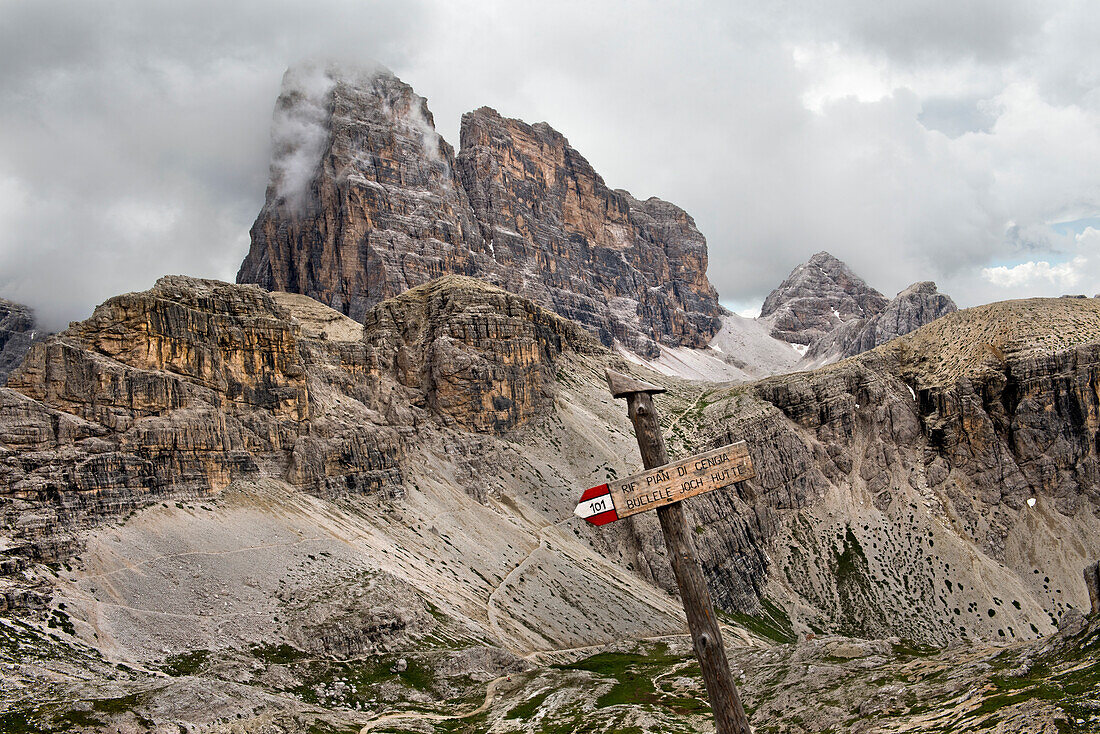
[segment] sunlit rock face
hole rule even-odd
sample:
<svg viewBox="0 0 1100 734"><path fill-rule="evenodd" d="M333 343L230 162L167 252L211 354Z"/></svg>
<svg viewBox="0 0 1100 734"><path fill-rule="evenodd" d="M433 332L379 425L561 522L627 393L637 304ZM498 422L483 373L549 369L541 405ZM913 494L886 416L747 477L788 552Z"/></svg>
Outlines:
<svg viewBox="0 0 1100 734"><path fill-rule="evenodd" d="M459 163L461 177L487 241L492 242L496 261L503 266L504 287L529 297L582 324L596 326L605 345L616 339L642 354L657 354L655 342L704 348L717 331L717 294L706 279L707 259L706 241L686 211L654 197L640 202L625 191L609 189L584 157L571 147L565 137L545 123L533 125L503 117L488 107L463 115Z"/></svg>
<svg viewBox="0 0 1100 734"><path fill-rule="evenodd" d="M273 171L266 202L252 229L252 246L238 274L238 281L308 295L360 321L373 304L445 274L473 276L529 298L595 332L605 346L617 341L642 355L657 356L661 345L704 347L719 329L717 294L706 279L706 241L686 212L656 197L640 202L624 191L609 189L583 156L546 123L530 125L483 108L463 116L459 156L436 132L426 101L385 69L368 70L309 65L288 70L275 110Z"/></svg>
<svg viewBox="0 0 1100 734"><path fill-rule="evenodd" d="M448 276L378 305L365 318L365 340L377 353L380 368L412 391L414 402L453 423L475 431L501 432L523 424L533 417L553 411L555 362L563 351L579 352L593 349L597 342L579 326L537 306L532 302L466 277Z"/></svg>
<svg viewBox="0 0 1100 734"><path fill-rule="evenodd" d="M100 305L90 318L34 347L0 392L0 469L2 509L27 557L60 558L70 551L72 532L166 497L216 495L236 479L274 478L326 497L351 492L400 491L407 438L422 426L453 427L484 434L504 434L554 410L557 362L565 354L590 353L600 345L586 330L529 301L473 279L449 276L380 303L365 314L366 327L310 299L215 281L169 276L148 291L117 296Z"/></svg>

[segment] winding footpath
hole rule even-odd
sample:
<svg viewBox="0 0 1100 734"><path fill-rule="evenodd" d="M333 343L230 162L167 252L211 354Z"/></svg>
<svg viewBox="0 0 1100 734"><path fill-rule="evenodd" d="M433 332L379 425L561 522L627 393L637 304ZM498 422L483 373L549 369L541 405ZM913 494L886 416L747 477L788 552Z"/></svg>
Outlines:
<svg viewBox="0 0 1100 734"><path fill-rule="evenodd" d="M404 719L416 719L430 721L444 721L470 718L486 711L492 703L497 687L502 681L506 680L511 676L501 676L488 683L484 701L476 708L468 712L447 715L413 711L385 714L369 721L360 730L360 734L366 734L375 728L389 721Z"/></svg>

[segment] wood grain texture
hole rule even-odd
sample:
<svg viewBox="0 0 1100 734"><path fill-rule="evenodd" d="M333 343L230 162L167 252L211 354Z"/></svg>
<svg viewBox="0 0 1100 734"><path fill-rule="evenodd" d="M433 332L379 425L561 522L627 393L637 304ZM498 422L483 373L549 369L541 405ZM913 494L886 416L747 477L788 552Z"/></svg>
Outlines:
<svg viewBox="0 0 1100 734"><path fill-rule="evenodd" d="M684 607L695 650L715 718L717 734L751 734L751 730L732 677L712 601L696 555L681 503L676 502L658 508L657 512ZM634 427L644 465L648 470L668 463L668 454L655 411L651 394L646 391L627 395L629 415Z"/></svg>
<svg viewBox="0 0 1100 734"><path fill-rule="evenodd" d="M608 483L619 519L641 512L647 511L755 477L755 471L745 442L741 441L623 478Z"/></svg>
<svg viewBox="0 0 1100 734"><path fill-rule="evenodd" d="M665 388L607 369L605 375L610 390L615 398L623 397L636 392L646 392L652 394L667 392Z"/></svg>

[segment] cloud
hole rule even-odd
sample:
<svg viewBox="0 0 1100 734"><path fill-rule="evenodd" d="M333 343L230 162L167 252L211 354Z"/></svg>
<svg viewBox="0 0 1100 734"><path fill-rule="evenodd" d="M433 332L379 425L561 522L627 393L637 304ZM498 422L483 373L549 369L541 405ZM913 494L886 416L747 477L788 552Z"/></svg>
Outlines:
<svg viewBox="0 0 1100 734"><path fill-rule="evenodd" d="M1046 261L1030 261L1011 267L1000 266L982 269L982 276L992 284L1004 288L1032 287L1044 280L1060 289L1074 287L1081 279L1080 269L1086 264L1085 258L1079 257L1070 262L1053 265Z"/></svg>
<svg viewBox="0 0 1100 734"><path fill-rule="evenodd" d="M276 106L272 126L272 175L277 194L291 209L302 210L309 183L317 172L329 133L326 123L329 95L335 83L323 62L314 61L295 65L284 74L281 94Z"/></svg>
<svg viewBox="0 0 1100 734"><path fill-rule="evenodd" d="M248 247L248 229L261 208L272 165L288 197L309 181L318 134L316 119L272 115L282 75L289 65L311 57L383 62L427 99L440 135L457 145L460 114L486 104L531 122L546 120L566 135L612 186L668 199L690 211L709 241L712 280L727 303L756 303L796 265L821 248L831 250L883 292L894 293L915 280L933 278L962 305L1060 287L1037 270L1013 286L996 284L984 271L1046 261L1054 269L1085 256L1077 289L1090 284L1092 261L1072 236L1053 232L1049 223L1100 215L1100 45L1100 14L1083 2L879 3L847 0L825 6L737 2L688 4L672 12L658 1L535 3L459 0L173 3L42 1L5 4L0 45L0 295L31 303L54 327L87 315L94 304L115 293L145 288L166 271L232 279ZM409 118L431 148L431 131L417 109Z"/></svg>
<svg viewBox="0 0 1100 734"><path fill-rule="evenodd" d="M1100 292L1100 231L1089 226L1069 239L1072 243L1069 250L1072 259L1056 264L1043 260L1030 260L1011 266L1001 265L982 269L982 278L993 287L990 300L1013 297L1046 296L1055 296L1067 294L1082 294L1091 295Z"/></svg>

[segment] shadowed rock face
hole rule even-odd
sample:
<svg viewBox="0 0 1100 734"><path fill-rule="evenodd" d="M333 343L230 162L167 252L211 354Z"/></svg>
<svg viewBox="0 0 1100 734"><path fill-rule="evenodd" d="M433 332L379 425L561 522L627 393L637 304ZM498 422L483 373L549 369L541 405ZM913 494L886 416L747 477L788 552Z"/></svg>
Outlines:
<svg viewBox="0 0 1100 734"><path fill-rule="evenodd" d="M934 282L925 281L915 283L899 293L882 311L869 317L849 321L815 340L807 351L806 360L820 363L853 356L868 351L910 332L958 309L951 297L938 292Z"/></svg>
<svg viewBox="0 0 1100 734"><path fill-rule="evenodd" d="M472 275L490 268L491 258L462 187L455 182L453 149L437 135L425 99L387 71L358 71L306 66L288 71L276 107L273 135L275 150L265 204L252 229L252 245L236 277L239 283L256 283L264 288L305 294L359 321L374 304L447 273Z"/></svg>
<svg viewBox="0 0 1100 734"><path fill-rule="evenodd" d="M623 191L612 191L564 137L544 123L529 125L484 108L463 116L462 149L456 162L452 148L438 136L425 100L386 70L359 71L305 66L288 71L276 109L274 128L275 152L266 202L252 230L252 246L237 276L238 282L306 294L360 321L374 304L447 273L474 276L529 298L594 331L606 346L616 339L642 355L657 356L660 344L704 347L719 328L717 295L706 279L707 245L688 214L654 197L642 203Z"/></svg>
<svg viewBox="0 0 1100 734"><path fill-rule="evenodd" d="M33 314L28 307L0 298L0 385L2 385L8 376L21 362L32 344L45 338L47 334L38 329Z"/></svg>
<svg viewBox="0 0 1100 734"><path fill-rule="evenodd" d="M771 378L709 395L698 429L697 449L747 439L759 475L737 492L700 497L689 509L704 532L697 540L717 600L728 607L765 613L759 598L776 599L807 626L871 637L895 634L942 644L960 636L1000 641L1050 634L1055 621L1071 611L1090 608L1080 571L1100 554L1100 456L1098 450L1100 359L1100 307L1092 300L1035 299L994 304L951 314L875 350L819 370ZM642 542L643 560L660 556L659 535Z"/></svg>
<svg viewBox="0 0 1100 734"><path fill-rule="evenodd" d="M845 323L874 316L885 308L889 301L849 269L847 265L826 252L819 252L808 261L795 269L765 300L761 310L761 318L771 324L773 336L795 344L809 344Z"/></svg>

